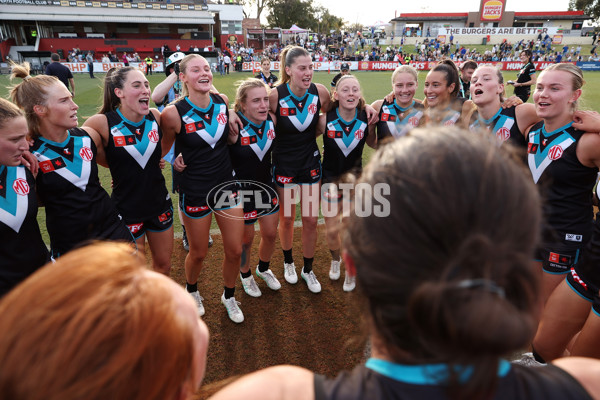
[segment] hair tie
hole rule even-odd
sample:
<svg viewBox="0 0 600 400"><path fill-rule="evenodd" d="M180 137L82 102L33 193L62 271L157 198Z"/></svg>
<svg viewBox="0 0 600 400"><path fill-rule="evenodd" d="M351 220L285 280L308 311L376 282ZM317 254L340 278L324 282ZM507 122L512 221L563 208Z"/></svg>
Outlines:
<svg viewBox="0 0 600 400"><path fill-rule="evenodd" d="M486 290L489 292L496 294L501 298L505 298L505 292L503 288L499 286L494 282L490 280L486 279L467 279L458 282L454 287L461 289L474 289L481 288Z"/></svg>
<svg viewBox="0 0 600 400"><path fill-rule="evenodd" d="M28 75L24 77L23 80L26 81L27 81L32 78L30 75Z"/></svg>

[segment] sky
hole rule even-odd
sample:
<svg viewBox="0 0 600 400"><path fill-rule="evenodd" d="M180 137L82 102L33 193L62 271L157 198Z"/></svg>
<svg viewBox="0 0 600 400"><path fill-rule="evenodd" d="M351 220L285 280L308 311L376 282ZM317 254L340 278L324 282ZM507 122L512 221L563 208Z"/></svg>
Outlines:
<svg viewBox="0 0 600 400"><path fill-rule="evenodd" d="M330 13L338 16L351 23L357 22L366 25L371 25L379 21L387 22L394 18L395 14L407 13L466 12L479 11L480 0L457 0L453 1L445 0L402 1L384 0L314 0L314 3L319 3L329 9ZM569 0L507 0L506 11L567 11Z"/></svg>

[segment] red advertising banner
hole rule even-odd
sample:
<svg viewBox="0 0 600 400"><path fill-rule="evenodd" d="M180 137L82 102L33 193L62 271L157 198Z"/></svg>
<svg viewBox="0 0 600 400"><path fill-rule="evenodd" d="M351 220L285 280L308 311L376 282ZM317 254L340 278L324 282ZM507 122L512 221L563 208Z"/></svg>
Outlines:
<svg viewBox="0 0 600 400"><path fill-rule="evenodd" d="M480 21L500 21L502 18L506 3L506 0L481 0L480 15Z"/></svg>

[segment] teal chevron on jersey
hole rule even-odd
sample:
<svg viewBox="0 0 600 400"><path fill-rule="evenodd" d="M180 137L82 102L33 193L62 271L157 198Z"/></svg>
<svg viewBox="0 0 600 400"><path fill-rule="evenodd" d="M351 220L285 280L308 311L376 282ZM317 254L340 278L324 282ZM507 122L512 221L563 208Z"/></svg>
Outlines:
<svg viewBox="0 0 600 400"><path fill-rule="evenodd" d="M573 124L570 121L568 124L552 132L546 132L544 125L533 131L529 132L529 140L528 163L535 183L537 183L545 169L555 160L559 159L567 148L577 141L567 130Z"/></svg>
<svg viewBox="0 0 600 400"><path fill-rule="evenodd" d="M339 114L339 110L337 108L336 111L337 119L328 123L327 128L327 137L334 139L336 144L345 156L348 156L352 151L360 142L366 134L367 125L363 122L357 119L358 112L356 111L353 119L349 122L344 120Z"/></svg>
<svg viewBox="0 0 600 400"><path fill-rule="evenodd" d="M8 167L0 164L0 221L18 233L27 214L28 206L28 199L29 187L26 176L25 167L21 166L15 167Z"/></svg>
<svg viewBox="0 0 600 400"><path fill-rule="evenodd" d="M64 142L60 143L53 142L40 136L38 139L42 143L34 153L40 164L40 169L42 173L47 173L54 172L60 175L77 187L85 191L88 183L90 174L91 162L94 158L92 147L92 139L88 136L73 136L68 132L68 137Z"/></svg>
<svg viewBox="0 0 600 400"><path fill-rule="evenodd" d="M139 122L133 122L125 118L118 108L116 112L122 120L122 122L112 127L110 131L115 147L122 147L130 154L132 158L136 160L143 169L152 155L160 139L157 122L153 120L144 119Z"/></svg>
<svg viewBox="0 0 600 400"><path fill-rule="evenodd" d="M286 85L290 94L287 96L279 100L280 110L280 116L288 117L291 123L300 131L306 130L316 116L318 116L319 111L318 106L319 98L318 94L314 94L307 91L303 97L298 97L292 93L288 83Z"/></svg>
<svg viewBox="0 0 600 400"><path fill-rule="evenodd" d="M182 116L186 134L191 134L195 133L203 139L208 144L213 148L223 134L227 121L227 106L224 104L217 104L213 102L212 97L207 108L201 108L192 103L186 96L183 101L187 102L191 108L186 114Z"/></svg>

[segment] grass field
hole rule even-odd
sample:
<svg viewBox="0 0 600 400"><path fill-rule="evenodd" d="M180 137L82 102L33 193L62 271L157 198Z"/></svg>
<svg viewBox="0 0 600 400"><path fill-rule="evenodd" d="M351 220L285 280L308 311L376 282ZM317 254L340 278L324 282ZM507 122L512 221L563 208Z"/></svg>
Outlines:
<svg viewBox="0 0 600 400"><path fill-rule="evenodd" d="M80 125L90 116L96 112L102 100L101 90L104 74L96 74L96 79L92 79L86 74L75 74L75 101L80 107L78 113ZM374 72L358 71L353 73L360 81L365 99L370 103L385 96L391 89L391 72ZM580 103L580 109L600 110L600 72L585 72L586 83ZM253 75L248 72L235 72L225 76L215 75L213 83L218 90L228 96L231 102L235 97L235 83ZM313 81L324 84L327 88L335 73L329 74L325 72L315 72ZM0 75L0 96L8 97L8 88L11 84L7 75ZM100 167L99 171L101 180L105 188L110 191L110 174L107 169ZM41 207L38 218L44 239L49 243L45 225L45 212ZM427 72L422 70L419 74L419 87L416 97L423 98L423 83ZM164 74L155 74L148 77L152 88L156 86L164 77ZM171 175L170 168L165 168L164 172L168 188L171 189ZM516 78L516 72L512 71L504 72L505 80ZM373 150L365 146L364 161L368 160ZM175 232L181 232L180 224L175 223ZM174 195L174 204L178 196ZM213 223L213 229L217 225Z"/></svg>

